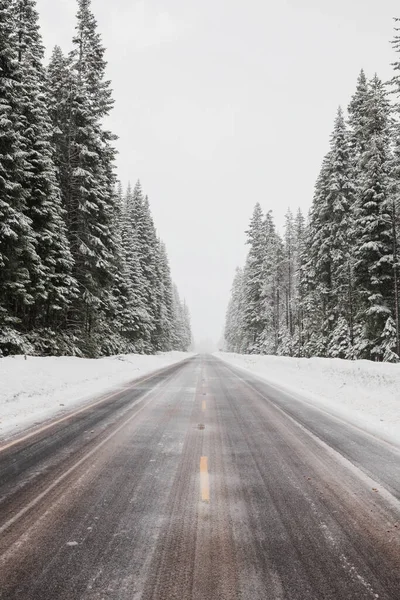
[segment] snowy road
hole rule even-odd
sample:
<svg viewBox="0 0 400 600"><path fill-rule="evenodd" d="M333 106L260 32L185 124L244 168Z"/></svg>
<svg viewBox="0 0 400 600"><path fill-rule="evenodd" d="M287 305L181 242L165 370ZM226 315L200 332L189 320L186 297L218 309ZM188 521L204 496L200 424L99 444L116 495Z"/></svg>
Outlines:
<svg viewBox="0 0 400 600"><path fill-rule="evenodd" d="M307 404L301 404L263 382L212 357L198 357L138 381L83 410L19 440L0 442L0 598L30 600L212 600L216 599L275 600L397 600L400 596L400 451Z"/></svg>

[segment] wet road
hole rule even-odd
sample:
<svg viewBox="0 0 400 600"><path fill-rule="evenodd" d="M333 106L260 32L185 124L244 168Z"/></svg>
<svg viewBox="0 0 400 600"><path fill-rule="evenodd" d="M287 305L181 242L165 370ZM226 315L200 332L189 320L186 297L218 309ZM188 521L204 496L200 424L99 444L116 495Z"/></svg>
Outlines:
<svg viewBox="0 0 400 600"><path fill-rule="evenodd" d="M326 600L400 599L400 451L306 404L299 403L273 387L212 357L198 357L115 391L112 397L99 398L94 405L19 440L0 442L0 598L30 600L229 600Z"/></svg>

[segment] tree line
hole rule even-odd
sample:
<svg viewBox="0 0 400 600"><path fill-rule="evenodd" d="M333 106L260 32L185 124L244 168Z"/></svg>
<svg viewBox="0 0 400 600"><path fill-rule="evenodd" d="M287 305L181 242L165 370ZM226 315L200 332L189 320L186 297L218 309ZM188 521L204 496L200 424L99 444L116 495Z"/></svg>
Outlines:
<svg viewBox="0 0 400 600"><path fill-rule="evenodd" d="M103 125L113 106L112 90L105 76L105 52L89 0L79 0L72 49L66 56L59 47L55 47L48 67L44 67L44 52L35 0L0 0L0 355L26 353L44 355L70 354L92 356L129 352L149 353L168 350L187 350L191 342L189 313L172 281L166 250L156 231L147 197L143 194L139 181L133 189L122 190L115 173L115 136Z"/></svg>
<svg viewBox="0 0 400 600"><path fill-rule="evenodd" d="M330 141L330 149L324 158L316 184L311 208L306 219L300 210L294 215L288 209L282 236L277 232L271 211L263 212L260 204L256 204L247 234L249 250L244 269L237 269L226 317L225 336L227 351L305 357L318 356L398 362L400 355L399 281L400 187L400 61L395 61L393 79L386 85L375 75L371 80L361 71L346 114L339 107ZM396 27L393 45L396 52L400 53L400 35Z"/></svg>

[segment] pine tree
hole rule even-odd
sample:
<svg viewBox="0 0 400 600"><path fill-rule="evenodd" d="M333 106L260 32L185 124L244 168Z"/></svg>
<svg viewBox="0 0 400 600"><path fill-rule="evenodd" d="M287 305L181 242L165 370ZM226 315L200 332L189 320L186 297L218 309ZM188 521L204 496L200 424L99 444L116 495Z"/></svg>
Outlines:
<svg viewBox="0 0 400 600"><path fill-rule="evenodd" d="M156 350L163 351L173 350L174 344L173 336L174 320L173 295L171 274L165 245L159 240L158 245L157 272L158 286L156 314L154 338L156 341Z"/></svg>
<svg viewBox="0 0 400 600"><path fill-rule="evenodd" d="M244 272L244 292L246 300L246 304L244 310L244 328L246 333L247 341L246 345L247 351L256 353L261 351L262 335L265 328L265 320L263 290L263 275L265 252L265 228L262 210L258 202L255 207L247 234L247 242L250 247Z"/></svg>
<svg viewBox="0 0 400 600"><path fill-rule="evenodd" d="M53 158L54 153L51 143L51 126L46 103L46 88L45 73L42 63L44 53L38 23L38 17L35 0L19 0L15 5L15 14L18 31L18 60L22 80L20 104L21 108L20 118L23 130L21 137L26 163L26 168L22 182L26 197L25 214L30 219L38 259L33 265L30 274L30 291L34 300L25 314L24 323L27 330L42 328L59 329L65 328L65 315L72 301L77 295L76 283L71 275L73 262L67 238L60 195ZM42 331L40 335L36 334L36 344L43 344L41 352L57 353L52 336L46 340L46 333Z"/></svg>
<svg viewBox="0 0 400 600"><path fill-rule="evenodd" d="M185 330L185 326L182 307L177 286L173 283L173 346L174 350L183 351L184 346Z"/></svg>
<svg viewBox="0 0 400 600"><path fill-rule="evenodd" d="M358 168L358 164L360 157L364 152L368 141L368 130L367 123L366 106L368 102L369 92L367 78L363 69L362 69L357 80L356 90L350 101L348 108L348 122L350 127L349 140L349 147L352 161L353 171L353 179L357 179Z"/></svg>
<svg viewBox="0 0 400 600"><path fill-rule="evenodd" d="M246 351L246 339L244 327L244 308L245 304L244 293L243 270L238 268L236 271L232 286L231 295L227 311L225 325L224 337L226 341L228 352L235 352L240 353Z"/></svg>
<svg viewBox="0 0 400 600"><path fill-rule="evenodd" d="M284 322L286 318L285 303L286 294L285 283L285 262L283 242L276 231L274 222L272 212L268 211L265 218L264 225L265 240L263 264L260 276L263 280L262 291L262 303L261 303L264 327L261 338L262 342L260 349L261 353L272 354L277 354L285 331Z"/></svg>
<svg viewBox="0 0 400 600"><path fill-rule="evenodd" d="M173 313L174 317L173 322L173 350L188 351L191 345L192 339L189 310L185 302L182 303L179 296L178 290L175 284L173 284L172 292L173 298Z"/></svg>
<svg viewBox="0 0 400 600"><path fill-rule="evenodd" d="M397 343L397 336L396 325L392 317L388 317L381 337L382 341L383 359L386 362L396 363L400 362L400 358L396 351Z"/></svg>
<svg viewBox="0 0 400 600"><path fill-rule="evenodd" d="M328 318L333 322L335 328L339 320L346 322L349 332L351 345L353 345L354 337L354 282L353 247L355 189L352 178L353 173L347 132L342 110L339 109L331 141L330 160L330 166L327 201L332 211L330 237L332 268L332 303L331 312ZM333 340L328 339L328 355L337 354ZM336 337L333 331L331 336Z"/></svg>
<svg viewBox="0 0 400 600"><path fill-rule="evenodd" d="M122 211L122 221L121 228L123 261L124 261L126 272L126 282L128 287L127 298L128 303L124 328L126 337L131 340L138 352L151 352L151 337L152 321L147 306L146 283L144 277L140 260L140 253L139 234L136 226L135 205L134 196L130 186L128 186L124 205Z"/></svg>
<svg viewBox="0 0 400 600"><path fill-rule="evenodd" d="M74 275L78 282L80 293L68 315L69 325L79 333L84 352L96 355L104 339L104 327L116 310L113 304L114 269L116 250L112 234L116 198L114 192L115 180L113 171L114 151L112 144L114 136L104 129L102 122L108 115L113 104L109 82L105 80L104 50L90 6L90 0L78 0L76 34L73 40L73 48L66 61L58 49L54 51L49 72L49 106L55 129L54 140L58 157L57 161L63 204L67 213L68 234L74 261Z"/></svg>
<svg viewBox="0 0 400 600"><path fill-rule="evenodd" d="M293 345L296 356L302 356L304 343L304 310L303 303L305 294L304 291L304 265L306 260L305 253L305 233L306 227L304 217L300 208L298 210L295 218L294 231L295 240L294 245L294 271L293 275L294 299L294 312L295 320L294 335L295 339Z"/></svg>
<svg viewBox="0 0 400 600"><path fill-rule="evenodd" d="M354 356L352 333L350 330L348 320L343 316L339 316L329 341L329 346L328 350L329 356L333 358L352 359Z"/></svg>
<svg viewBox="0 0 400 600"><path fill-rule="evenodd" d="M184 299L182 310L183 316L184 333L183 340L183 351L189 351L192 343L191 320L189 308Z"/></svg>
<svg viewBox="0 0 400 600"><path fill-rule="evenodd" d="M105 79L105 71L107 64L104 58L105 50L102 44L101 37L97 30L97 22L91 10L91 0L78 0L78 5L76 34L73 40L74 48L71 53L72 68L77 71L79 83L85 88L85 94L94 115L97 119L102 119L109 115L110 111L114 104L110 87L110 82Z"/></svg>
<svg viewBox="0 0 400 600"><path fill-rule="evenodd" d="M393 236L390 209L389 186L389 103L382 83L376 75L369 85L368 99L365 105L365 127L368 140L360 157L358 167L357 209L355 225L355 238L356 242L355 255L355 282L357 286L360 303L358 319L363 325L362 339L358 340L358 347L361 357L382 360L384 353L381 338L388 317L392 316L393 298Z"/></svg>
<svg viewBox="0 0 400 600"><path fill-rule="evenodd" d="M117 199L113 225L113 232L116 249L116 262L115 266L116 274L112 291L114 299L114 304L116 311L114 317L114 326L117 333L121 337L115 342L118 347L117 352L130 351L135 351L131 338L133 326L132 319L131 292L131 284L127 267L126 256L122 240L124 221L124 209L123 192L121 183L119 182L116 192Z"/></svg>
<svg viewBox="0 0 400 600"><path fill-rule="evenodd" d="M353 207L355 200L354 186L352 181L353 169L350 155L348 137L342 111L339 109L331 138L330 150L324 160L320 175L317 182L311 214L308 238L311 244L307 251L309 258L306 266L308 282L307 312L311 315L310 323L314 334L313 339L322 355L337 355L333 340L336 336L335 330L339 319L344 320L348 323L351 341L353 338L354 312L353 252ZM315 346L308 349L312 355L317 351Z"/></svg>
<svg viewBox="0 0 400 600"><path fill-rule="evenodd" d="M48 111L52 124L52 144L55 149L54 156L54 161L57 171L57 177L63 200L64 206L66 206L66 202L69 192L69 187L71 183L71 173L68 165L72 157L72 135L74 123L73 116L73 93L75 85L74 77L70 68L70 60L64 56L60 46L55 46L47 70L47 101ZM67 212L66 219L69 223L69 216Z"/></svg>
<svg viewBox="0 0 400 600"><path fill-rule="evenodd" d="M159 250L157 236L149 206L148 198L144 197L140 182L139 180L134 187L132 198L132 205L133 225L136 231L137 249L137 253L142 276L140 285L142 289L143 297L146 308L149 315L150 327L150 337L148 351L156 351L159 347L156 328L157 308L160 302L160 289L157 277L157 256Z"/></svg>
<svg viewBox="0 0 400 600"><path fill-rule="evenodd" d="M393 274L394 296L394 314L396 334L396 352L400 357L400 268L399 251L400 221L400 61L396 60L392 65L395 73L391 81L392 88L392 92L395 97L393 108L392 135L392 155L390 165L390 174L391 178L390 195L393 243ZM394 50L397 54L400 53L400 43L399 28L395 27L395 34L392 44ZM399 23L399 19L395 19L395 23Z"/></svg>
<svg viewBox="0 0 400 600"><path fill-rule="evenodd" d="M0 0L0 354L24 352L30 350L20 332L21 318L26 308L34 302L30 287L30 273L28 267L38 262L35 239L30 220L26 215L26 191L22 185L24 174L28 169L23 148L23 128L19 118L21 107L21 95L22 79L17 50L17 30L13 0Z"/></svg>
<svg viewBox="0 0 400 600"><path fill-rule="evenodd" d="M288 209L285 218L284 250L285 286L285 303L286 325L289 337L292 338L294 331L293 304L294 298L294 292L295 250L295 224L292 211Z"/></svg>
<svg viewBox="0 0 400 600"><path fill-rule="evenodd" d="M330 240L331 236L331 207L327 204L329 171L329 153L323 161L320 173L315 186L315 191L305 241L304 253L307 258L303 270L303 282L305 293L303 304L305 315L304 324L306 332L305 351L308 356L318 355L325 356L327 351L327 343L329 335L329 308L331 304L332 278L331 266L332 268Z"/></svg>
<svg viewBox="0 0 400 600"><path fill-rule="evenodd" d="M111 305L115 307L115 313L111 315L109 330L105 340L109 353L126 352L143 352L143 342L145 328L148 321L148 316L137 290L137 277L138 261L134 250L132 254L132 247L135 248L134 240L135 236L132 232L121 185L119 183L116 194L117 198L113 231L114 242L116 247L114 283L112 290L113 298Z"/></svg>

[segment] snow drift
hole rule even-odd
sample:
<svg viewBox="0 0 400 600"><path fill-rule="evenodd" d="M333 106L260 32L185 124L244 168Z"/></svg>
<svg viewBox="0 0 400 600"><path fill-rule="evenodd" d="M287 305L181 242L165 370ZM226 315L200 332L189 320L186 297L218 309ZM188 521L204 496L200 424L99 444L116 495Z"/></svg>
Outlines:
<svg viewBox="0 0 400 600"><path fill-rule="evenodd" d="M111 388L190 357L192 354L181 352L169 352L151 356L130 354L96 359L88 359L72 357L27 357L26 361L23 356L0 358L0 437L6 434L17 432L21 429L65 411Z"/></svg>
<svg viewBox="0 0 400 600"><path fill-rule="evenodd" d="M364 360L352 361L338 359L316 358L295 358L253 355L242 355L227 353L217 353L214 355L235 366L243 368L256 374L275 386L290 393L296 399L312 403L337 416L378 436L400 445L400 364L376 363Z"/></svg>

